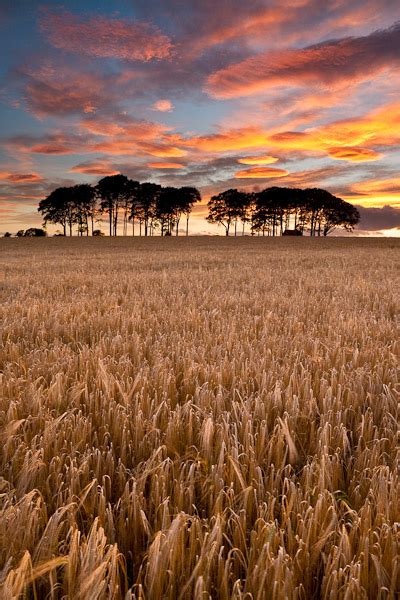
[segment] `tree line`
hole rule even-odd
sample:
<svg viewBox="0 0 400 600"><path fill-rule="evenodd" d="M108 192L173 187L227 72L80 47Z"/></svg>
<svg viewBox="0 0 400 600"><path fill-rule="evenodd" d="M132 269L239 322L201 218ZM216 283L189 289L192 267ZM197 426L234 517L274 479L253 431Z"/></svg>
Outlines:
<svg viewBox="0 0 400 600"><path fill-rule="evenodd" d="M156 228L160 229L161 235L178 235L181 218L184 216L186 221L186 236L189 232L189 218L194 204L202 199L200 193L195 187L165 187L152 183L141 183L130 179L123 174L103 177L95 186L84 184L67 187L58 187L39 203L38 211L43 215L44 225L50 223L62 226L64 235L72 235L74 225L80 235L96 235L95 223L100 215L107 214L110 236L116 236L121 223L124 236L128 234L128 228L131 224L132 235L135 235L135 224L139 226L140 235L153 235Z"/></svg>
<svg viewBox="0 0 400 600"><path fill-rule="evenodd" d="M189 218L194 205L202 200L200 193L195 187L166 187L150 182L141 183L130 179L123 174L103 177L96 185L83 184L57 188L39 203L38 211L42 214L45 226L49 223L63 226L63 235L72 235L73 227L77 227L78 235L102 235L101 231L95 228L96 221L103 215L107 215L109 235L116 236L120 225L124 235L128 235L129 228L135 236L135 226L139 228L139 235L153 235L157 229L161 235L178 235L181 218L186 219L186 236L189 232ZM208 209L207 222L224 226L226 235L244 233L246 225L252 235L302 235L307 231L310 236L325 236L338 226L351 232L360 219L359 213L353 205L323 189L317 188L300 189L296 188L270 187L257 192L245 192L234 189L229 189L211 197L207 205Z"/></svg>
<svg viewBox="0 0 400 600"><path fill-rule="evenodd" d="M351 232L360 219L359 211L351 204L323 189L317 188L300 189L296 188L271 187L255 193L242 192L235 189L230 189L211 197L208 203L207 222L220 224L225 228L225 232L228 237L233 226L235 236L238 231L238 224L242 223L242 233L244 233L245 224L249 223L251 234L274 235L303 235L305 231L309 230L310 236L327 236L335 227L341 227Z"/></svg>

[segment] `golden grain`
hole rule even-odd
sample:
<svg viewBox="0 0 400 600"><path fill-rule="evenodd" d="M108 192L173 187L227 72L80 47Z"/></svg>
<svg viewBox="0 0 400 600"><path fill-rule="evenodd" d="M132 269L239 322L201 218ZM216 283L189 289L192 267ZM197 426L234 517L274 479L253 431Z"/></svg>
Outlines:
<svg viewBox="0 0 400 600"><path fill-rule="evenodd" d="M398 340L399 244L397 240L313 239L59 239L1 239L0 444L0 598L184 600L214 598L238 600L303 599L345 600L394 598L399 591L398 368Z"/></svg>

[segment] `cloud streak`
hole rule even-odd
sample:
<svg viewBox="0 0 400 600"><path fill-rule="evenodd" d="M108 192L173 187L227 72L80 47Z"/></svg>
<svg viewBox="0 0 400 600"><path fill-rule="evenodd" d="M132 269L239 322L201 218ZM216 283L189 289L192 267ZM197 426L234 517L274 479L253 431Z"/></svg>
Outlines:
<svg viewBox="0 0 400 600"><path fill-rule="evenodd" d="M345 38L300 49L292 49L279 52L266 52L229 66L210 75L208 79L206 89L212 96L222 99L251 95L279 86L298 85L302 86L315 85L327 87L364 81L380 71L400 64L400 22L383 31L376 31L367 36Z"/></svg>
<svg viewBox="0 0 400 600"><path fill-rule="evenodd" d="M53 12L46 9L40 19L40 29L51 45L56 48L96 58L114 58L129 61L141 61L146 62L157 59L170 59L173 48L172 40L149 22L126 19L120 19L97 16L88 19L84 19L66 11L62 12Z"/></svg>
<svg viewBox="0 0 400 600"><path fill-rule="evenodd" d="M285 177L289 175L289 173L287 170L281 169L262 167L254 167L249 169L240 171L235 173L235 178L242 179L264 179Z"/></svg>

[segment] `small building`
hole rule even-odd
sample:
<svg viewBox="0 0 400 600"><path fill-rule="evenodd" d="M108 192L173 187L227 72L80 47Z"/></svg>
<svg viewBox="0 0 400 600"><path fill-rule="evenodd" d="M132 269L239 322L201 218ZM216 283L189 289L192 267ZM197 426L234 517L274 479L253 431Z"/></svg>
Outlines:
<svg viewBox="0 0 400 600"><path fill-rule="evenodd" d="M282 235L285 236L302 236L303 234L303 232L298 229L286 229L283 233Z"/></svg>

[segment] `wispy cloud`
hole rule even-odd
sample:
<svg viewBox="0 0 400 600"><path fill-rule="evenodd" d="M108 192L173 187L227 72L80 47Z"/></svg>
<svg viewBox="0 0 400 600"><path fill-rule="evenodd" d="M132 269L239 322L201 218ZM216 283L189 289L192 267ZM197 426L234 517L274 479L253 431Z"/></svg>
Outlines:
<svg viewBox="0 0 400 600"><path fill-rule="evenodd" d="M368 79L371 75L400 64L400 22L385 31L377 31L362 37L350 37L305 48L262 53L214 73L208 78L207 89L215 98L231 98L256 94L273 87L294 85L307 86L311 85L328 86L342 85L349 81L353 84Z"/></svg>
<svg viewBox="0 0 400 600"><path fill-rule="evenodd" d="M114 58L129 61L148 61L156 59L167 59L171 57L173 46L171 39L149 22L126 19L120 19L97 16L85 19L66 11L60 12L45 10L40 19L40 29L44 34L49 42L56 48L97 58Z"/></svg>

